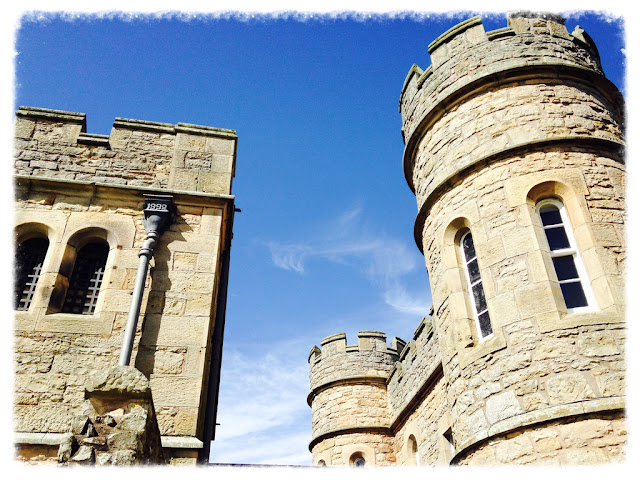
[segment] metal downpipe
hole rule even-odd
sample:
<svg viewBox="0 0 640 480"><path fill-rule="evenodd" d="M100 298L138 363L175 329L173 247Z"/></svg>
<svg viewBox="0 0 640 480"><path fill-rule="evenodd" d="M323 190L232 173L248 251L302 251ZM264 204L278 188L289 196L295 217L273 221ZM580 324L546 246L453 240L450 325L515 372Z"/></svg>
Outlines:
<svg viewBox="0 0 640 480"><path fill-rule="evenodd" d="M148 268L155 247L161 234L173 221L175 207L171 196L161 195L145 195L144 216L143 223L148 236L138 254L139 262L132 294L132 298L122 343L118 366L125 366L129 365L134 342L138 319L140 312Z"/></svg>
<svg viewBox="0 0 640 480"><path fill-rule="evenodd" d="M132 300L126 324L123 341L118 364L120 366L125 366L129 365L136 331L138 318L140 313L142 300L146 278L150 261L153 255L153 249L157 243L158 233L154 231L148 233L148 236L144 244L139 253L139 262L134 287L132 294Z"/></svg>

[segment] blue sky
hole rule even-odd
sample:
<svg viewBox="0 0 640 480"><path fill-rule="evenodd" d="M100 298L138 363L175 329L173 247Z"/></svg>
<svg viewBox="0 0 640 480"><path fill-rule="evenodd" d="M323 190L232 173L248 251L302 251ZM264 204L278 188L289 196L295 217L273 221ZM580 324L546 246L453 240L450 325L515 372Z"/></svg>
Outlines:
<svg viewBox="0 0 640 480"><path fill-rule="evenodd" d="M424 261L413 240L413 224L417 210L415 199L404 179L401 163L403 149L398 101L403 82L413 62L426 69L430 63L427 48L430 42L453 25L476 14L469 10L450 15L409 12L405 14L368 16L364 14L252 16L247 13L223 16L175 14L156 15L112 14L104 15L41 14L22 17L15 34L15 74L14 111L19 104L87 113L87 131L108 135L115 116L171 123L181 122L235 129L239 138L233 191L239 209L234 226L217 436L212 448L212 462L308 464L311 423L306 397L308 390L308 351L325 336L346 331L348 343L356 343L358 330L380 330L408 341L432 303ZM569 32L578 24L590 34L600 49L605 73L624 93L624 23L620 17L563 12ZM506 26L505 14L482 16L486 31Z"/></svg>

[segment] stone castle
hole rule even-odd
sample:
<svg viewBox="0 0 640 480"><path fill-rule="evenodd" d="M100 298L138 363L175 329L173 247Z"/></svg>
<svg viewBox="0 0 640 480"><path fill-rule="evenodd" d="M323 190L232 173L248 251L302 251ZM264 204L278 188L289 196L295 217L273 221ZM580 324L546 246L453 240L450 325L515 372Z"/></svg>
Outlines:
<svg viewBox="0 0 640 480"><path fill-rule="evenodd" d="M509 15L508 27L486 33L478 17L456 26L430 44L432 65L426 70L412 66L399 99L403 123L405 176L419 203L414 235L427 263L434 306L408 343L394 337L389 348L384 333L360 331L357 345L348 346L344 333L327 337L310 353L313 464L354 466L525 463L600 463L622 458L625 443L624 286L624 106L620 93L602 74L597 50L587 33L578 27L570 35L557 15L520 13ZM14 420L17 457L23 461L109 465L206 463L215 433L219 377L235 199L231 192L235 169L237 137L234 130L116 118L110 135L87 134L85 114L20 106L15 126L15 395Z"/></svg>
<svg viewBox="0 0 640 480"><path fill-rule="evenodd" d="M361 331L356 345L348 345L344 333L328 337L310 351L310 405L312 409L312 439L309 447L315 465L381 466L385 465L590 464L622 460L626 435L624 417L625 401L624 188L624 105L619 91L603 74L596 45L579 26L570 34L557 14L510 13L507 27L485 33L479 16L458 24L430 44L431 66L424 70L414 64L405 80L400 99L406 182L417 197L418 212L414 230L415 241L425 257L434 305L407 343L395 337L388 347L384 332Z"/></svg>

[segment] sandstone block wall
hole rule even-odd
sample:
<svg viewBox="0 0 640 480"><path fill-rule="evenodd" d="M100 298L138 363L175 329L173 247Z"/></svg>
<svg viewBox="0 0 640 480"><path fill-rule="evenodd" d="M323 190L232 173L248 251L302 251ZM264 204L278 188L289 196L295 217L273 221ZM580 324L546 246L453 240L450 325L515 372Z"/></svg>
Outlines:
<svg viewBox="0 0 640 480"><path fill-rule="evenodd" d="M557 420L538 427L526 428L506 435L502 435L485 445L472 451L460 461L460 465L529 465L558 467L566 465L597 465L623 460L627 434L626 424L623 413L612 413L597 415L585 415L577 420Z"/></svg>
<svg viewBox="0 0 640 480"><path fill-rule="evenodd" d="M449 426L447 422L448 402L444 388L446 383L443 378L441 357L432 317L425 317L416 330L413 340L407 343L387 380L387 393L389 398L390 414L392 418L391 429L395 438L394 450L396 457L396 466L416 466L417 462L410 448L409 439L412 435L415 439L420 465L447 464L450 458L450 448L446 441L444 435Z"/></svg>
<svg viewBox="0 0 640 480"><path fill-rule="evenodd" d="M221 271L221 256L229 241L233 211L233 198L230 193L235 157L235 135L228 130L117 119L110 137L84 133L84 114L21 107L16 120L16 208L14 220L17 243L36 235L47 237L50 243L30 310L15 312L15 361L16 369L15 426L21 437L68 432L73 416L82 412L83 382L90 372L117 364L139 260L137 255L146 237L143 221L144 193L172 194L177 211L175 221L160 238L147 277L131 363L149 378L159 426L166 445L180 444L192 449L202 447L203 422L212 346L212 337ZM92 238L101 238L109 244L109 254L96 310L92 316L61 313L58 305L68 283L64 265L73 265L76 248Z"/></svg>

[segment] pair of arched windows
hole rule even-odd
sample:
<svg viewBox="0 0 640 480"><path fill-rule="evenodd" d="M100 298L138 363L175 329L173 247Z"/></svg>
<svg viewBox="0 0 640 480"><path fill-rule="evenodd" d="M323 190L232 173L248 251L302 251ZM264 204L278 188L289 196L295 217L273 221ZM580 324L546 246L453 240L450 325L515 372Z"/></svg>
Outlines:
<svg viewBox="0 0 640 480"><path fill-rule="evenodd" d="M535 207L546 238L556 277L560 287L567 311L571 313L587 310L595 307L595 300L591 291L584 266L581 260L566 211L563 203L556 199L546 199L539 202ZM460 239L460 247L464 264L464 268L479 340L483 341L492 336L493 330L481 277L476 253L471 232L467 231Z"/></svg>
<svg viewBox="0 0 640 480"><path fill-rule="evenodd" d="M109 250L108 243L98 239L85 244L78 250L73 263L73 268L68 278L68 286L60 311L66 313L90 315L95 312L98 296L101 286ZM16 247L14 289L14 309L21 311L27 311L32 304L47 252L49 248L49 240L45 237L35 237L22 242Z"/></svg>

